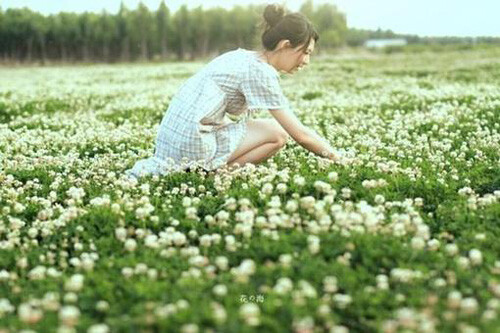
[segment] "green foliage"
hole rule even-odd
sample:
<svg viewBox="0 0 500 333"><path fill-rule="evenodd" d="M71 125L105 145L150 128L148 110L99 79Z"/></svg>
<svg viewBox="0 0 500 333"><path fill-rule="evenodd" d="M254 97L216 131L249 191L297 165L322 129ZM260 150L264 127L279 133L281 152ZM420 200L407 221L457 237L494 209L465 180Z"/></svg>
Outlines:
<svg viewBox="0 0 500 333"><path fill-rule="evenodd" d="M428 54L379 54L375 57L342 59L327 56L296 76L283 79L284 88L299 118L347 155L353 151L353 164L329 164L292 142L270 160L252 169L176 172L158 178L149 176L134 184L123 179L123 171L153 152L154 129L170 101L173 87L196 71L198 64L71 66L71 78L60 68L43 69L45 75L62 83L49 95L25 85L23 68L2 70L1 81L17 87L0 93L1 134L0 139L0 327L12 333L25 329L54 333L61 324L60 307L75 306L81 312L74 331L89 332L89 326L104 323L114 332L189 332L189 324L196 324L199 332L296 332L314 321L313 331L330 331L333 325L344 325L351 332L382 332L392 321L412 326L412 317L420 323L434 323L436 332L457 332L470 326L474 332L498 332L499 318L483 319L497 303L500 204L491 198L500 187L498 132L498 49L458 51L452 49ZM241 314L242 295L262 295L259 326L249 326ZM19 305L30 303L44 314L38 323L26 324L21 319ZM468 315L461 300L457 308L450 306L450 293L459 291L464 298L475 298L478 310ZM66 283L75 273L84 275L83 289L70 293ZM238 280L238 266L250 258L255 265L246 279ZM186 236L185 244L172 244L172 231ZM91 267L77 264L89 255L99 255ZM220 323L215 318L214 304L224 309L226 316ZM221 241L202 246L202 236L219 236ZM473 248L482 252L482 263L471 263ZM51 310L48 292L55 293L59 306ZM135 249L126 246L119 233L136 242ZM223 211L229 215L226 221L209 219ZM76 187L84 193L80 200L72 199ZM216 294L214 286L226 286L227 293ZM311 239L320 242L316 252L310 249ZM336 280L332 291L326 288L328 278ZM196 218L188 217L187 208L196 208ZM138 213L144 206L152 211L147 217ZM235 237L235 249L230 248L227 236ZM254 218L246 221L241 213L253 212ZM148 243L147 236L158 236L158 243ZM36 279L36 270L52 269ZM377 180L383 185L367 186L369 180ZM279 289L279 282L291 285L291 289ZM457 254L449 250L450 243L457 245ZM251 235L241 232L251 223ZM220 256L228 260L228 268L223 267ZM273 186L271 192L262 190L266 184ZM104 300L109 308L98 310ZM208 21L210 30L219 25ZM330 186L326 192L317 184ZM72 86L75 79L84 84ZM11 313L5 299L14 307Z"/></svg>
<svg viewBox="0 0 500 333"><path fill-rule="evenodd" d="M260 44L258 27L264 6L236 6L229 10L218 7L206 9L201 7L190 9L185 5L172 14L163 0L156 11L150 11L143 3L139 3L136 9L130 10L122 3L118 13L111 14L104 11L100 13L61 13L45 16L27 9L9 9L1 15L6 19L0 21L0 34L1 38L0 53L7 59L20 61L51 60L92 62L97 61L109 62L113 61L183 59L192 59L210 56L236 47L253 48ZM344 15L333 5L325 4L313 9L311 3L312 13L308 16L317 26L324 42L323 47L335 47L344 44L347 29Z"/></svg>

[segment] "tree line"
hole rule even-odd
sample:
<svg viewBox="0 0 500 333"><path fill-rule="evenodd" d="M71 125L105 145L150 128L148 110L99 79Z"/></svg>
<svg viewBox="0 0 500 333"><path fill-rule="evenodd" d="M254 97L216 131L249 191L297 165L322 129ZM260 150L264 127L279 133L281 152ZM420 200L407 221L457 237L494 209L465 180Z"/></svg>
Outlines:
<svg viewBox="0 0 500 333"><path fill-rule="evenodd" d="M486 36L480 37L468 37L446 36L439 37L411 35L412 34L400 34L396 33L391 30L384 30L380 29L374 30L349 28L347 32L345 41L347 45L355 47L357 46L361 46L369 39L385 39L404 38L409 44L432 45L453 45L460 44L464 45L483 44L500 44L500 37L490 37Z"/></svg>
<svg viewBox="0 0 500 333"><path fill-rule="evenodd" d="M0 60L28 62L37 61L89 62L100 61L104 62L175 59L193 59L220 53L235 47L251 48L260 45L260 25L264 6L237 6L229 10L221 8L199 8L189 9L184 5L175 12L171 12L164 1L153 11L140 2L136 9L129 9L122 3L117 14L112 14L105 11L98 13L87 12L80 14L64 12L46 16L27 8L0 10ZM314 7L310 0L303 4L301 10L315 25L321 36L321 46L326 48L339 46L345 43L347 32L346 17L334 5L326 4Z"/></svg>
<svg viewBox="0 0 500 333"><path fill-rule="evenodd" d="M216 55L235 47L254 48L260 45L260 26L264 6L237 6L229 10L221 8L199 8L189 9L185 5L172 13L163 1L156 10L151 10L140 2L136 9L129 9L122 3L118 12L113 14L107 12L95 13L88 12L80 14L64 12L46 16L27 8L0 10L0 61L7 62L57 61L68 62L80 61L87 62L102 62L163 60L168 59L193 59ZM299 10L308 17L316 27L320 35L319 49L329 49L341 46L362 46L366 40L374 38L404 38L411 44L500 43L500 38L496 37L469 38L449 37L423 37L397 34L389 30L348 29L345 15L339 11L335 5L325 4L314 6L312 0L307 0Z"/></svg>

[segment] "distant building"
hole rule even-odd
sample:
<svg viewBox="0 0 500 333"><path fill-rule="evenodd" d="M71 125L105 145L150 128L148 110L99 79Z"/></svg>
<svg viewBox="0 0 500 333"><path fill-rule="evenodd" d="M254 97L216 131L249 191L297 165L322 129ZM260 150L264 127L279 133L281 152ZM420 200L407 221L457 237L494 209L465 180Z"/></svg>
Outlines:
<svg viewBox="0 0 500 333"><path fill-rule="evenodd" d="M399 39L370 39L365 42L364 46L370 48L381 48L389 46L402 46L407 45L407 40L402 38L397 38Z"/></svg>

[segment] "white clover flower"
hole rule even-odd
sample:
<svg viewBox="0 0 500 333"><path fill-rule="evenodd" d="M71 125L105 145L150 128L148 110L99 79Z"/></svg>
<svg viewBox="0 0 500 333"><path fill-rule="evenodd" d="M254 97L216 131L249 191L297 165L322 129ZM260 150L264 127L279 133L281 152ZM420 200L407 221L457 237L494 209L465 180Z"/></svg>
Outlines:
<svg viewBox="0 0 500 333"><path fill-rule="evenodd" d="M0 318L1 318L6 314L11 313L15 311L15 307L10 303L9 299L5 298L1 298L0 301Z"/></svg>
<svg viewBox="0 0 500 333"><path fill-rule="evenodd" d="M459 249L457 245L454 243L450 243L452 244L446 244L445 248L445 252L450 256L455 256L459 253Z"/></svg>
<svg viewBox="0 0 500 333"><path fill-rule="evenodd" d="M440 245L440 241L436 239L432 239L427 242L428 249L431 251L435 251L439 249Z"/></svg>
<svg viewBox="0 0 500 333"><path fill-rule="evenodd" d="M66 191L66 194L71 198L75 200L81 200L85 195L85 191L81 188L71 187L70 189Z"/></svg>
<svg viewBox="0 0 500 333"><path fill-rule="evenodd" d="M187 207L185 210L185 215L187 219L196 220L200 219L199 218L197 214L197 208L195 207Z"/></svg>
<svg viewBox="0 0 500 333"><path fill-rule="evenodd" d="M485 311L484 311L481 318L483 322L491 321L497 319L497 315L496 311L489 309Z"/></svg>
<svg viewBox="0 0 500 333"><path fill-rule="evenodd" d="M221 256L219 256L215 258L215 263L217 267L221 270L226 270L228 269L228 265L229 261L228 261L227 257Z"/></svg>
<svg viewBox="0 0 500 333"><path fill-rule="evenodd" d="M212 237L209 235L202 235L199 239L200 245L203 247L210 247L211 245Z"/></svg>
<svg viewBox="0 0 500 333"><path fill-rule="evenodd" d="M351 189L347 188L342 188L341 191L341 195L344 199L348 199L350 198L352 193Z"/></svg>
<svg viewBox="0 0 500 333"><path fill-rule="evenodd" d="M240 318L241 318L245 321L247 325L252 326L256 326L260 324L260 308L254 303L245 303L240 307L239 312Z"/></svg>
<svg viewBox="0 0 500 333"><path fill-rule="evenodd" d="M213 287L213 293L218 296L223 296L227 295L228 290L226 286L222 284L218 284Z"/></svg>
<svg viewBox="0 0 500 333"><path fill-rule="evenodd" d="M437 288L442 288L446 286L447 284L446 280L442 278L436 278L433 282L433 286Z"/></svg>
<svg viewBox="0 0 500 333"><path fill-rule="evenodd" d="M342 309L346 308L352 301L352 297L350 295L344 294L334 294L332 298L332 299L337 306L338 307Z"/></svg>
<svg viewBox="0 0 500 333"><path fill-rule="evenodd" d="M23 303L19 305L18 310L18 316L21 321L27 324L34 324L38 322L42 319L43 316L43 312L39 309L30 305L31 304L25 303Z"/></svg>
<svg viewBox="0 0 500 333"><path fill-rule="evenodd" d="M311 331L314 327L314 319L310 316L308 316L294 321L292 324L293 327L295 332Z"/></svg>
<svg viewBox="0 0 500 333"><path fill-rule="evenodd" d="M382 205L385 201L385 197L383 195L377 194L374 198L374 202L379 205Z"/></svg>
<svg viewBox="0 0 500 333"><path fill-rule="evenodd" d="M134 272L134 270L132 268L128 267L123 267L121 271L123 276L126 278L129 278L133 276Z"/></svg>
<svg viewBox="0 0 500 333"><path fill-rule="evenodd" d="M308 247L309 251L311 254L315 254L319 253L320 249L320 241L319 237L313 235L309 235L307 240L308 242Z"/></svg>
<svg viewBox="0 0 500 333"><path fill-rule="evenodd" d="M320 317L324 317L325 318L327 317L331 314L331 310L329 305L325 304L320 304L317 309L317 313Z"/></svg>
<svg viewBox="0 0 500 333"><path fill-rule="evenodd" d="M297 186L301 187L305 185L305 178L299 175L295 175L293 179L293 183Z"/></svg>
<svg viewBox="0 0 500 333"><path fill-rule="evenodd" d="M194 324L185 324L181 326L181 333L198 333L199 331L198 325Z"/></svg>
<svg viewBox="0 0 500 333"><path fill-rule="evenodd" d="M126 240L124 244L124 247L127 251L132 252L137 248L137 241L136 243L135 239L130 238Z"/></svg>
<svg viewBox="0 0 500 333"><path fill-rule="evenodd" d="M93 324L88 328L87 333L107 333L110 331L108 326L105 324Z"/></svg>
<svg viewBox="0 0 500 333"><path fill-rule="evenodd" d="M281 254L278 259L282 266L285 267L289 267L293 259L293 256L290 254Z"/></svg>
<svg viewBox="0 0 500 333"><path fill-rule="evenodd" d="M232 252L236 251L236 238L232 235L228 235L224 238L226 245L226 250Z"/></svg>
<svg viewBox="0 0 500 333"><path fill-rule="evenodd" d="M327 177L330 182L334 182L338 180L338 173L336 172L330 172Z"/></svg>
<svg viewBox="0 0 500 333"><path fill-rule="evenodd" d="M453 291L449 293L447 299L447 304L449 308L454 309L458 309L461 305L462 298L462 294L458 291Z"/></svg>
<svg viewBox="0 0 500 333"><path fill-rule="evenodd" d="M287 185L284 183L279 183L278 185L277 183L276 189L278 193L282 194L286 193L287 189Z"/></svg>
<svg viewBox="0 0 500 333"><path fill-rule="evenodd" d="M349 329L347 327L340 325L335 325L330 328L329 333L349 333Z"/></svg>
<svg viewBox="0 0 500 333"><path fill-rule="evenodd" d="M458 266L463 269L467 269L470 265L470 261L469 258L461 256L456 259Z"/></svg>
<svg viewBox="0 0 500 333"><path fill-rule="evenodd" d="M337 285L338 281L336 277L334 276L327 276L323 279L324 291L327 293L334 293L338 290L338 286Z"/></svg>
<svg viewBox="0 0 500 333"><path fill-rule="evenodd" d="M115 229L115 236L118 240L123 241L125 241L127 235L127 231L126 229L122 227L119 227Z"/></svg>
<svg viewBox="0 0 500 333"><path fill-rule="evenodd" d="M300 280L298 284L298 285L302 292L305 297L312 298L316 298L317 296L317 292L316 290L308 281L304 280Z"/></svg>
<svg viewBox="0 0 500 333"><path fill-rule="evenodd" d="M477 312L479 308L479 305L476 299L472 297L463 298L460 304L460 309L463 313L468 314L473 314Z"/></svg>
<svg viewBox="0 0 500 333"><path fill-rule="evenodd" d="M300 206L305 209L308 209L313 208L316 201L316 200L314 197L310 196L307 196L300 198Z"/></svg>
<svg viewBox="0 0 500 333"><path fill-rule="evenodd" d="M318 180L319 181L315 181L313 185L316 190L321 193L329 193L329 192L331 189L331 185L325 182Z"/></svg>
<svg viewBox="0 0 500 333"><path fill-rule="evenodd" d="M160 246L159 242L158 241L158 236L154 234L153 234L146 236L144 240L144 244L146 247L153 248L159 248Z"/></svg>
<svg viewBox="0 0 500 333"><path fill-rule="evenodd" d="M176 246L181 246L185 244L186 244L187 240L186 236L183 233L179 232L175 232L173 235L173 241Z"/></svg>
<svg viewBox="0 0 500 333"><path fill-rule="evenodd" d="M262 186L261 193L265 195L270 195L272 193L273 189L273 185L270 183L266 183Z"/></svg>
<svg viewBox="0 0 500 333"><path fill-rule="evenodd" d="M241 263L238 269L242 274L247 275L251 275L255 273L256 267L255 262L251 259L244 259Z"/></svg>
<svg viewBox="0 0 500 333"><path fill-rule="evenodd" d="M228 221L230 217L230 213L224 210L220 210L215 216L216 219L220 222Z"/></svg>
<svg viewBox="0 0 500 333"><path fill-rule="evenodd" d="M424 239L420 237L413 237L411 240L411 247L416 250L421 250L425 248L426 243Z"/></svg>
<svg viewBox="0 0 500 333"><path fill-rule="evenodd" d="M135 267L134 272L136 274L143 274L147 272L148 268L148 266L146 264L142 263L137 263Z"/></svg>
<svg viewBox="0 0 500 333"><path fill-rule="evenodd" d="M64 305L59 311L59 319L64 325L69 326L75 326L77 323L80 316L80 311L77 307L70 305Z"/></svg>
<svg viewBox="0 0 500 333"><path fill-rule="evenodd" d="M109 310L109 304L108 302L104 300L101 300L97 302L95 307L97 311L102 312L107 312L105 311Z"/></svg>
<svg viewBox="0 0 500 333"><path fill-rule="evenodd" d="M289 293L293 288L293 283L291 279L287 277L281 277L283 278L279 278L276 284L273 289L277 294L281 294L281 295Z"/></svg>
<svg viewBox="0 0 500 333"><path fill-rule="evenodd" d="M76 303L78 300L78 295L76 293L72 292L67 292L63 297L63 301L66 303Z"/></svg>
<svg viewBox="0 0 500 333"><path fill-rule="evenodd" d="M285 209L286 211L291 213L296 211L298 208L298 204L296 200L288 200L286 204Z"/></svg>
<svg viewBox="0 0 500 333"><path fill-rule="evenodd" d="M190 197L184 197L182 201L182 206L185 207L190 207L192 205L192 201Z"/></svg>
<svg viewBox="0 0 500 333"><path fill-rule="evenodd" d="M84 280L84 276L80 274L76 274L71 276L69 280L66 281L65 286L65 290L69 291L76 292L80 291L83 287Z"/></svg>
<svg viewBox="0 0 500 333"><path fill-rule="evenodd" d="M471 249L469 252L469 258L472 265L481 265L483 261L483 257L481 251L477 249Z"/></svg>
<svg viewBox="0 0 500 333"><path fill-rule="evenodd" d="M225 322L227 318L227 314L223 306L218 303L214 302L211 303L213 317L216 322L220 324Z"/></svg>

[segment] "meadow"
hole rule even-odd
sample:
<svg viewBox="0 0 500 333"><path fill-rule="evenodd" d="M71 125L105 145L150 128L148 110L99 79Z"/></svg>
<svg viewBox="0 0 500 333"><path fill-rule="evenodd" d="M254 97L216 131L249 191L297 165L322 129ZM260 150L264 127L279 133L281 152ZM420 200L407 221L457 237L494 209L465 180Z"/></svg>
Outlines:
<svg viewBox="0 0 500 333"><path fill-rule="evenodd" d="M300 120L327 138L346 159L344 163L331 163L309 153L292 141L267 163L205 174L194 172L130 180L123 173L139 159L152 156L157 129L170 100L183 81L203 66L203 62L179 63L0 67L0 333L29 332L174 332L189 333L232 332L365 333L500 332L500 48L390 54L361 52L316 56L309 67L296 75L282 78L282 87ZM254 117L271 117L267 111L260 111Z"/></svg>

